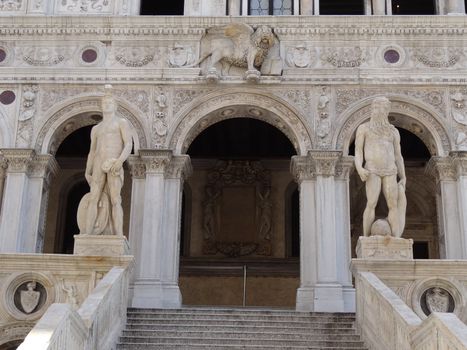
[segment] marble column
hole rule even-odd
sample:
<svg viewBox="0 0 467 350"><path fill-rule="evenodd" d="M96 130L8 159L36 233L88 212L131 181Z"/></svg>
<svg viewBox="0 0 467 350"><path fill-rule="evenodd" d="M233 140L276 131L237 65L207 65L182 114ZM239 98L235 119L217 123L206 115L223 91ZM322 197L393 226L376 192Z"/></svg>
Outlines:
<svg viewBox="0 0 467 350"><path fill-rule="evenodd" d="M2 213L0 220L0 252L5 253L23 252L28 253L41 252L42 248L47 200L48 186L52 175L56 174L58 166L53 157L49 155L36 155L33 149L5 149L1 151L7 164Z"/></svg>
<svg viewBox="0 0 467 350"><path fill-rule="evenodd" d="M186 176L191 175L191 164L188 156L174 156L170 150L140 150L139 158L133 156L130 160L130 165L133 176L133 182L130 227L130 247L136 259L135 277L131 287L133 307L158 308L181 308L182 300L178 285L180 250L180 231L183 182Z"/></svg>
<svg viewBox="0 0 467 350"><path fill-rule="evenodd" d="M162 307L167 308L180 308L182 304L182 298L178 284L179 276L180 246L182 205L183 185L184 179L191 175L192 171L190 158L186 155L180 156L173 156L166 169L165 176L165 186L161 243L162 247L162 253L160 257L161 271Z"/></svg>
<svg viewBox="0 0 467 350"><path fill-rule="evenodd" d="M317 242L316 231L314 226L316 221L315 194L315 179L314 166L311 157L307 156L293 156L291 164L291 171L299 185L300 221L300 285L297 291L296 298L296 309L299 311L314 311L314 287L317 281Z"/></svg>
<svg viewBox="0 0 467 350"><path fill-rule="evenodd" d="M229 0L229 2L228 15L233 16L240 16L241 12L242 1L240 0Z"/></svg>
<svg viewBox="0 0 467 350"><path fill-rule="evenodd" d="M455 163L451 157L432 157L426 167L426 172L435 178L438 186L439 191L436 196L437 209L439 221L438 225L439 245L440 257L444 259L463 259L467 254L464 247L464 238L462 232L461 216L464 216L459 212L461 200L461 195L458 182Z"/></svg>
<svg viewBox="0 0 467 350"><path fill-rule="evenodd" d="M372 9L372 14L375 15L386 15L387 11L386 10L387 1L385 0L370 0Z"/></svg>
<svg viewBox="0 0 467 350"><path fill-rule="evenodd" d="M164 190L165 181L164 176L165 170L172 156L172 152L165 150L140 150L139 153L141 158L144 163L146 170L144 189L144 199L143 216L139 246L133 247L139 254L135 256L136 260L136 273L132 290L133 294L132 307L155 308L161 307L162 303L160 257L162 253L161 236L162 227Z"/></svg>
<svg viewBox="0 0 467 350"><path fill-rule="evenodd" d="M451 156L453 163L456 176L457 183L458 203L458 208L460 227L460 242L462 254L461 259L467 259L467 151L458 151L456 152L451 152L450 156Z"/></svg>
<svg viewBox="0 0 467 350"><path fill-rule="evenodd" d="M344 175L344 168L347 174L351 166L341 162L340 151L310 151L306 157L292 157L292 169L300 186L300 229L301 239L300 244L301 258L300 262L301 280L300 287L297 291L297 302L296 307L298 311L337 312L353 311L354 307L353 292L350 281L349 263L350 259L350 230L348 190L348 175ZM340 171L336 181L336 168Z"/></svg>

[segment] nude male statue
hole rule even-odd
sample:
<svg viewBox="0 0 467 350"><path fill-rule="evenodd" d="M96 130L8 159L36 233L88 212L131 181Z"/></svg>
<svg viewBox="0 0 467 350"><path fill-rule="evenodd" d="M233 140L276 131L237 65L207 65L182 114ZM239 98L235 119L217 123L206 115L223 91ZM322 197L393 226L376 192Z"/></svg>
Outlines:
<svg viewBox="0 0 467 350"><path fill-rule="evenodd" d="M363 236L370 236L372 224L375 220L375 210L380 193L382 189L389 210L387 221L391 229L391 235L397 238L401 237L405 222L405 195L406 177L400 145L400 136L398 130L389 123L388 116L390 109L390 101L384 97L377 97L372 101L370 121L359 126L356 133L355 150L355 163L356 169L362 181L366 183L367 205L363 217ZM396 180L399 175L399 184Z"/></svg>
<svg viewBox="0 0 467 350"><path fill-rule="evenodd" d="M91 142L90 151L87 160L85 176L90 186L90 193L86 213L86 217L84 234L94 234L98 210L99 202L104 191L109 195L111 206L111 222L112 232L117 235L123 235L123 212L120 193L123 185L123 170L122 166L124 162L130 155L132 148L132 141L131 130L128 122L124 119L116 115L117 104L108 91L102 100L103 120L91 129ZM106 90L110 90L110 87L106 86Z"/></svg>

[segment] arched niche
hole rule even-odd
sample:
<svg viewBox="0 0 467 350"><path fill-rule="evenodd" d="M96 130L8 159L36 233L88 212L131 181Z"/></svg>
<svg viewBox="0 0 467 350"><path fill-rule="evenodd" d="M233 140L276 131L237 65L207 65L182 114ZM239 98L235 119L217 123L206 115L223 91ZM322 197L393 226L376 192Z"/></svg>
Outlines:
<svg viewBox="0 0 467 350"><path fill-rule="evenodd" d="M442 118L433 109L421 102L401 96L387 95L386 97L391 101L390 120L393 125L407 130L411 132L421 139L428 149L431 155L444 156L448 155L452 148L452 143ZM349 147L354 140L357 127L370 118L371 108L371 103L376 96L372 96L358 102L346 110L339 116L335 134L333 138L333 144L336 149L342 149L344 155L349 154Z"/></svg>
<svg viewBox="0 0 467 350"><path fill-rule="evenodd" d="M75 131L85 126L96 124L100 121L98 116L102 114L101 101L102 97L95 97L82 98L75 100L68 101L55 108L44 118L45 122L40 128L34 139L34 148L42 154L55 154L59 146L65 138ZM135 152L142 148L147 148L148 144L144 126L142 122L137 117L137 113L127 104L119 100L117 110L118 115L128 120L133 130L133 139Z"/></svg>
<svg viewBox="0 0 467 350"><path fill-rule="evenodd" d="M304 118L291 106L286 102L277 97L264 94L256 90L234 89L208 94L196 100L180 112L168 135L168 141L169 148L174 150L178 154L184 154L194 139L204 130L210 126L223 120L241 117L257 119L272 125L284 133L294 146L298 155L306 155L307 151L312 148L312 133Z"/></svg>

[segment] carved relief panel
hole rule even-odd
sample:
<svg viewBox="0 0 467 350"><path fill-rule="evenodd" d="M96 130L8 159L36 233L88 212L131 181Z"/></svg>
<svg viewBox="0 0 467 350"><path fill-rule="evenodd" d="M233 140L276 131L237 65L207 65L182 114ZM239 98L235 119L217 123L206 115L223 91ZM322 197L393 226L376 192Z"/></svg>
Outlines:
<svg viewBox="0 0 467 350"><path fill-rule="evenodd" d="M260 161L219 161L215 167L208 172L203 204L203 255L210 255L221 254L230 257L257 255L270 256L272 252L271 239L273 220L272 214L271 187L270 172L263 168Z"/></svg>

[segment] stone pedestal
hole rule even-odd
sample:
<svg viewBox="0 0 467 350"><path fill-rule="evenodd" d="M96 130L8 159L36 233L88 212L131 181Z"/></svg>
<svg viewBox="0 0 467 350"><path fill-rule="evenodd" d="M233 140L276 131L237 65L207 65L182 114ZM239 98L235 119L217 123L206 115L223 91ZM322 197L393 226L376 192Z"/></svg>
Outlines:
<svg viewBox="0 0 467 350"><path fill-rule="evenodd" d="M119 256L130 255L130 248L127 240L125 236L105 235L80 235L74 235L75 242L74 247L74 255L85 256Z"/></svg>
<svg viewBox="0 0 467 350"><path fill-rule="evenodd" d="M357 258L362 259L383 259L406 260L413 260L413 252L412 248L413 244L413 240L411 239L396 238L389 236L375 236L367 237L361 236L358 241L356 249Z"/></svg>

